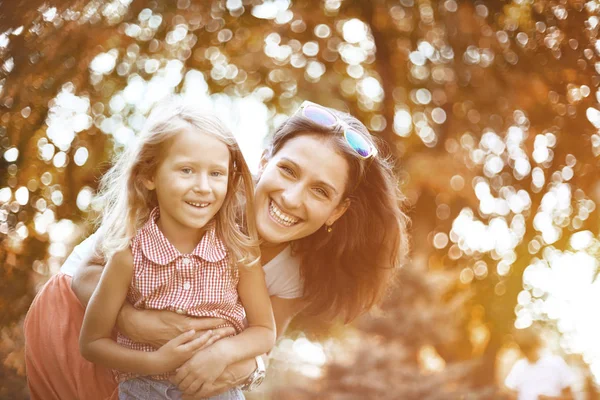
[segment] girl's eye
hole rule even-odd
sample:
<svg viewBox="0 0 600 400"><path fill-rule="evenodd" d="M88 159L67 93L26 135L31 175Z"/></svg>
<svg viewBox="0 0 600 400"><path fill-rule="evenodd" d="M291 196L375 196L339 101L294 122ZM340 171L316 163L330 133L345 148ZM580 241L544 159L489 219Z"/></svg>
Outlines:
<svg viewBox="0 0 600 400"><path fill-rule="evenodd" d="M223 172L219 171L213 171L212 173L211 171L211 176L216 177L220 177L226 175Z"/></svg>
<svg viewBox="0 0 600 400"><path fill-rule="evenodd" d="M187 167L185 167L181 169L181 172L185 174L190 174L192 173L192 169Z"/></svg>

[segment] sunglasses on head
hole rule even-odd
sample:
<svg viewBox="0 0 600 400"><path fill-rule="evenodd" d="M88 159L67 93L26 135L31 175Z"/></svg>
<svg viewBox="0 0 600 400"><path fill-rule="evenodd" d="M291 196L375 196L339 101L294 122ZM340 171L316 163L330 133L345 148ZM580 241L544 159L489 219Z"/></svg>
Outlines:
<svg viewBox="0 0 600 400"><path fill-rule="evenodd" d="M344 129L343 134L347 143L356 154L360 158L364 160L377 156L378 152L374 144L360 132L346 123L326 108L318 104L308 101L304 101L296 112L301 114L305 118L315 123L328 128L332 128L336 126L342 126Z"/></svg>

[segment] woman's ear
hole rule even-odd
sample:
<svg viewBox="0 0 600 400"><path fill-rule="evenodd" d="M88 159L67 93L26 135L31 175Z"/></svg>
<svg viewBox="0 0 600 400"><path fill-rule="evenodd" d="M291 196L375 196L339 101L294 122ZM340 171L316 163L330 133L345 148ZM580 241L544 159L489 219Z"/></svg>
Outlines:
<svg viewBox="0 0 600 400"><path fill-rule="evenodd" d="M155 189L156 187L153 177L149 178L141 178L143 184L145 188L151 191Z"/></svg>
<svg viewBox="0 0 600 400"><path fill-rule="evenodd" d="M265 150L263 150L259 163L258 174L258 179L261 176L269 160L268 156L268 152L265 148Z"/></svg>
<svg viewBox="0 0 600 400"><path fill-rule="evenodd" d="M347 210L350 206L351 202L349 198L346 198L336 207L326 222L326 225L330 226L334 224Z"/></svg>

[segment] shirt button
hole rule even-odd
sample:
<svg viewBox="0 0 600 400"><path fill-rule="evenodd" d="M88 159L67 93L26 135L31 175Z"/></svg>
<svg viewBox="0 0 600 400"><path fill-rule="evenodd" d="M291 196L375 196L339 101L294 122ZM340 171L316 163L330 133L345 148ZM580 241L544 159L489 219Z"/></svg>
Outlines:
<svg viewBox="0 0 600 400"><path fill-rule="evenodd" d="M185 282L183 285L183 287L185 290L189 290L191 288L191 284L189 282Z"/></svg>
<svg viewBox="0 0 600 400"><path fill-rule="evenodd" d="M186 313L186 311L182 309L178 309L177 308L176 313L182 315Z"/></svg>
<svg viewBox="0 0 600 400"><path fill-rule="evenodd" d="M187 266L190 265L191 261L190 259L186 257L187 258L183 258L183 265Z"/></svg>

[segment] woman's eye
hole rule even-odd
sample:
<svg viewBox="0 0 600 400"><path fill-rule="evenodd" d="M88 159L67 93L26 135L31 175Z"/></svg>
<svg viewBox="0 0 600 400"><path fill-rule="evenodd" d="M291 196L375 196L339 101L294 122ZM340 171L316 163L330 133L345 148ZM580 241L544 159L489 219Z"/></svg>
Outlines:
<svg viewBox="0 0 600 400"><path fill-rule="evenodd" d="M190 174L192 173L192 169L187 167L185 167L181 169L181 172L185 174Z"/></svg>
<svg viewBox="0 0 600 400"><path fill-rule="evenodd" d="M289 176L294 176L294 171L288 167L284 166L279 166L280 170L285 174Z"/></svg>
<svg viewBox="0 0 600 400"><path fill-rule="evenodd" d="M220 177L226 175L223 172L219 171L213 171L212 173L211 171L211 176L216 177Z"/></svg>
<svg viewBox="0 0 600 400"><path fill-rule="evenodd" d="M326 198L330 197L329 196L327 191L321 188L315 188L314 191L320 196Z"/></svg>

